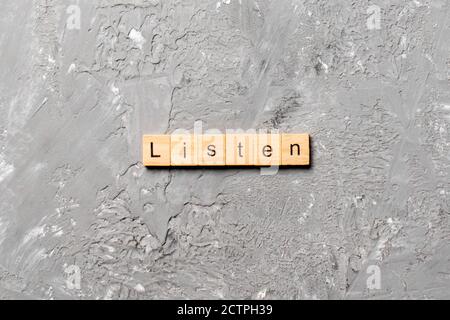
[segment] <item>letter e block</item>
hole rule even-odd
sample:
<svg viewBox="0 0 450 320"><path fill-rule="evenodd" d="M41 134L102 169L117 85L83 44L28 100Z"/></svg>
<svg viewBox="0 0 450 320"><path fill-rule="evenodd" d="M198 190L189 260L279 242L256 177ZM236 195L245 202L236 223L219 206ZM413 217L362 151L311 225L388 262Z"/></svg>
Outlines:
<svg viewBox="0 0 450 320"><path fill-rule="evenodd" d="M282 159L281 164L289 166L291 165L295 166L304 165L310 165L310 153L309 138L309 134L282 134Z"/></svg>
<svg viewBox="0 0 450 320"><path fill-rule="evenodd" d="M281 134L257 134L257 144L255 152L256 154L256 165L261 166L276 166L281 165Z"/></svg>
<svg viewBox="0 0 450 320"><path fill-rule="evenodd" d="M144 166L170 166L171 162L171 153L170 148L171 144L170 135L143 135L143 162Z"/></svg>

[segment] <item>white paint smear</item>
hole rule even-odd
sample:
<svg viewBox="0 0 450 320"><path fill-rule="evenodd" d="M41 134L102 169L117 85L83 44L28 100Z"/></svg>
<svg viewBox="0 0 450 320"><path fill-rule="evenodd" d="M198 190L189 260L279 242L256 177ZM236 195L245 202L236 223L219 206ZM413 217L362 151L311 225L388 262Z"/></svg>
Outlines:
<svg viewBox="0 0 450 320"><path fill-rule="evenodd" d="M14 171L14 166L10 164L7 163L2 155L0 155L0 183L9 175Z"/></svg>
<svg viewBox="0 0 450 320"><path fill-rule="evenodd" d="M133 28L129 33L128 37L135 43L138 48L142 50L144 43L145 45L146 40L142 35L140 31L138 31Z"/></svg>

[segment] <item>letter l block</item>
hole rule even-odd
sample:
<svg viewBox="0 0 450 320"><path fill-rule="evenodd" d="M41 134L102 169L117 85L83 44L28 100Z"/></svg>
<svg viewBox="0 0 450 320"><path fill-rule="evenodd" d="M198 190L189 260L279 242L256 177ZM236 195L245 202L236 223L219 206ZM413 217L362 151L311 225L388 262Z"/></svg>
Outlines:
<svg viewBox="0 0 450 320"><path fill-rule="evenodd" d="M143 166L170 166L171 162L171 157L170 148L171 142L170 135L143 135L143 149L142 147L143 155Z"/></svg>

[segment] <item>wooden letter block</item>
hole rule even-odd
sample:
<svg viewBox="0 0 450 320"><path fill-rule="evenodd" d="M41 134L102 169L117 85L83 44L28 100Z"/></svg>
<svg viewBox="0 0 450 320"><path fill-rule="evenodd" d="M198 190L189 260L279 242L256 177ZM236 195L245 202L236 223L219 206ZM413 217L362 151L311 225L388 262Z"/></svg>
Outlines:
<svg viewBox="0 0 450 320"><path fill-rule="evenodd" d="M199 136L201 147L199 150L199 164L206 166L225 166L225 135L221 134L205 134Z"/></svg>
<svg viewBox="0 0 450 320"><path fill-rule="evenodd" d="M144 166L171 166L171 153L170 148L171 144L170 135L143 135L143 162Z"/></svg>
<svg viewBox="0 0 450 320"><path fill-rule="evenodd" d="M281 134L257 134L257 143L255 153L256 151L256 166L276 166L281 165Z"/></svg>
<svg viewBox="0 0 450 320"><path fill-rule="evenodd" d="M252 166L256 164L255 158L255 154L254 150L257 139L255 134L226 134L226 166Z"/></svg>
<svg viewBox="0 0 450 320"><path fill-rule="evenodd" d="M309 134L272 134L268 133L258 134L249 133L213 134L196 135L188 133L177 133L170 135L143 135L143 165L148 166L247 166L298 166L310 164L310 141Z"/></svg>
<svg viewBox="0 0 450 320"><path fill-rule="evenodd" d="M198 142L194 139L194 135L190 134L171 134L171 166L198 166L197 151L197 144Z"/></svg>
<svg viewBox="0 0 450 320"><path fill-rule="evenodd" d="M281 165L310 165L310 155L309 138L309 134L282 134L282 158Z"/></svg>

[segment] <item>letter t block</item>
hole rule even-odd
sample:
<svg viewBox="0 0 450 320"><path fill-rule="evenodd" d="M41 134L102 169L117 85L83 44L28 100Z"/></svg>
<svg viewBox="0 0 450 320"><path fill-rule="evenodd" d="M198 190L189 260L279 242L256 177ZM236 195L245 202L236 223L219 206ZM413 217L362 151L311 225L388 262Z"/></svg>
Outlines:
<svg viewBox="0 0 450 320"><path fill-rule="evenodd" d="M257 141L257 136L254 134L232 134L226 133L226 166L253 166L256 164L255 157L255 144Z"/></svg>

